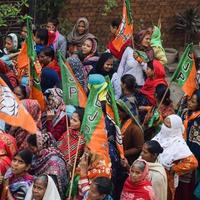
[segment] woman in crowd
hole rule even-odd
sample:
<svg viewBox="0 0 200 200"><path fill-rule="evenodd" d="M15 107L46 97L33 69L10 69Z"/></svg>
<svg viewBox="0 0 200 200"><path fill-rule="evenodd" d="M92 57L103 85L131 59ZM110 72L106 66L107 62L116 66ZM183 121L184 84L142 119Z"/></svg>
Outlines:
<svg viewBox="0 0 200 200"><path fill-rule="evenodd" d="M25 200L33 200L31 199L40 200L51 200L49 199L56 200L61 200L59 193L55 184L52 178L48 175L40 175L39 177L35 178L34 182L30 188L29 189L26 195Z"/></svg>
<svg viewBox="0 0 200 200"><path fill-rule="evenodd" d="M3 190L1 196L1 200L6 200L4 199L13 200L19 200L24 199L27 192L29 188L33 181L33 177L27 173L31 165L32 159L32 154L31 152L27 150L23 150L16 154L12 160L11 164L11 168L7 171L4 177L3 184Z"/></svg>
<svg viewBox="0 0 200 200"><path fill-rule="evenodd" d="M10 167L13 156L14 156L13 153L15 154L16 152L16 142L14 138L13 137L14 143L13 142L12 146L9 145L4 141L0 139L0 175L3 176L4 176L5 173L9 167ZM5 134L3 133L0 134L4 134L5 137ZM13 145L14 148L12 148ZM12 142L11 140L10 143Z"/></svg>
<svg viewBox="0 0 200 200"><path fill-rule="evenodd" d="M154 188L155 193L159 200L167 200L167 176L164 168L161 164L157 162L157 156L163 152L163 149L157 141L153 140L150 141L147 141L143 146L143 148L141 154L141 158L145 160L147 162L149 169L149 177L152 184L153 190Z"/></svg>
<svg viewBox="0 0 200 200"><path fill-rule="evenodd" d="M120 99L126 103L126 104L130 109L130 110L134 116L138 119L139 119L138 104L137 100L138 92L137 87L136 80L134 76L130 74L124 74L121 79L121 83L122 95Z"/></svg>
<svg viewBox="0 0 200 200"><path fill-rule="evenodd" d="M122 126L121 130L123 139L124 153L130 165L137 159L141 152L144 141L143 131L138 123L137 119L133 116L130 110L122 100L118 100L118 106L119 114L121 121Z"/></svg>
<svg viewBox="0 0 200 200"><path fill-rule="evenodd" d="M173 114L165 118L162 126L160 132L152 139L159 142L161 146L164 150L158 157L158 161L165 167L167 175L168 183L168 200L173 200L174 198L176 188L178 185L178 176L186 174L193 171L193 170L197 168L198 164L197 160L196 159L190 150L185 141L183 138L184 127L183 126L182 119L177 115Z"/></svg>
<svg viewBox="0 0 200 200"><path fill-rule="evenodd" d="M86 79L83 67L83 65L79 58L77 57L72 57L74 56L70 57L66 60L68 61L75 76L79 82L81 86L82 86L85 91L87 91L87 79Z"/></svg>
<svg viewBox="0 0 200 200"><path fill-rule="evenodd" d="M147 56L149 61L152 61L154 58L154 52L151 46L150 45L151 37L151 33L147 30L142 30L140 31L134 35L134 47L135 49L146 53Z"/></svg>
<svg viewBox="0 0 200 200"><path fill-rule="evenodd" d="M158 107L160 105L159 109L159 114L160 112L161 117L163 120L168 116L175 113L175 111L173 107L173 103L171 99L170 98L170 88L169 90L165 84L160 84L156 86L155 92L155 96L157 104ZM160 106L161 99L162 100L163 100L161 105ZM164 94L165 95L164 100L163 98ZM167 92L165 91L168 90Z"/></svg>
<svg viewBox="0 0 200 200"><path fill-rule="evenodd" d="M41 121L41 109L39 104L37 100L29 99L23 99L22 102L27 111L28 111L34 120L36 124L38 129L41 130L42 126ZM29 134L28 131L25 130L19 127L15 128L11 128L10 133L15 137L17 142L17 146L19 150L25 149L27 146L27 138Z"/></svg>
<svg viewBox="0 0 200 200"><path fill-rule="evenodd" d="M155 90L158 84L162 84L167 85L167 83L165 79L166 73L165 75L165 70L163 66L159 61L155 60L148 62L147 68L145 71L147 78L144 85L141 89L140 91L145 98L147 98L150 104L155 106L156 104L156 100L154 94L155 94Z"/></svg>
<svg viewBox="0 0 200 200"><path fill-rule="evenodd" d="M56 184L59 190L62 199L64 197L67 186L68 181L68 177L66 169L66 164L62 155L55 145L55 141L52 137L51 134L43 131L44 132L37 132L37 134L33 135L29 135L28 140L27 138L28 147L33 153L34 154L34 158L31 166L30 173L36 175L36 176L44 174L50 175L52 177Z"/></svg>
<svg viewBox="0 0 200 200"><path fill-rule="evenodd" d="M45 91L46 103L47 104L46 109L46 113L44 113L45 122L43 122L43 126L47 129L47 131L51 133L56 140L59 140L62 135L66 130L66 115L65 106L62 96L63 98L63 93L61 89L57 88L52 88Z"/></svg>
<svg viewBox="0 0 200 200"><path fill-rule="evenodd" d="M157 200L157 198L151 185L151 183L149 180L148 174L149 174L148 164L143 160L138 159L140 160L136 160L131 166L130 170L130 174L126 181L125 182L122 192L120 200L135 200L139 199L152 200Z"/></svg>
<svg viewBox="0 0 200 200"><path fill-rule="evenodd" d="M92 182L90 186L89 182L87 178L81 178L81 180L79 182L79 190L84 194L83 199L84 200L91 199L93 200L99 198L97 199L108 200L112 200L112 197L110 196L112 189L112 183L110 179L106 177L96 177Z"/></svg>
<svg viewBox="0 0 200 200"><path fill-rule="evenodd" d="M10 68L4 61L0 59L0 76L9 87L11 90L18 85L18 80L16 75L14 71L11 69Z"/></svg>
<svg viewBox="0 0 200 200"><path fill-rule="evenodd" d="M59 140L58 145L58 147L63 154L66 162L68 162L73 166L75 160L75 156L78 149L78 153L77 164L79 163L79 160L82 155L84 151L85 142L84 137L80 132L81 124L83 119L84 109L82 108L76 108L76 110L75 110L70 118L70 126L69 130L66 131ZM79 140L80 140L79 144L79 148L77 149ZM70 147L70 151L68 148L69 148L68 145L68 143ZM69 157L70 155L70 159Z"/></svg>
<svg viewBox="0 0 200 200"><path fill-rule="evenodd" d="M85 77L88 77L89 72L94 68L96 67L97 62L99 58L97 52L97 40L89 37L83 43L81 47L81 50L78 56L81 61L83 65L83 68Z"/></svg>
<svg viewBox="0 0 200 200"><path fill-rule="evenodd" d="M87 197L87 195L90 195L86 192L88 192L93 181L94 180L98 177L107 177L106 181L107 180L110 179L110 168L108 168L105 166L105 162L103 158L97 153L92 153L88 147L86 147L83 155L81 158L81 160L77 169L77 173L80 175L80 179L78 183L79 187L79 196L80 198ZM105 194L109 194L111 190L111 188L106 188L108 189L107 192L99 192L101 196L105 196ZM92 194L94 192L90 190Z"/></svg>
<svg viewBox="0 0 200 200"><path fill-rule="evenodd" d="M39 61L42 66L41 75L41 86L43 93L48 89L56 87L60 87L60 80L61 76L60 72L60 68L57 63L58 62L54 61L54 52L52 48L48 47L47 48L43 48L39 54L38 59L39 57Z"/></svg>
<svg viewBox="0 0 200 200"><path fill-rule="evenodd" d="M68 42L74 45L74 51L81 50L81 47L83 43L84 43L87 38L95 38L95 36L90 33L89 32L89 22L86 17L82 17L78 19L74 27L73 26L73 30L68 34L67 39Z"/></svg>
<svg viewBox="0 0 200 200"><path fill-rule="evenodd" d="M107 53L103 53L100 57L97 63L95 68L93 68L90 72L90 74L100 74L104 76L109 76L109 77L111 80L114 73L113 66L113 58L112 54L105 52Z"/></svg>
<svg viewBox="0 0 200 200"><path fill-rule="evenodd" d="M198 161L199 164L200 162L200 157L199 153L200 149L200 143L198 138L200 119L200 90L196 90L188 101L187 104L187 108L185 112L184 114L183 112L183 121L185 129L184 137L188 146ZM195 177L195 172L188 174L185 177L183 176L180 177L180 184L178 188L177 187L176 198L177 200L181 198L182 199L184 200L189 199L193 200L194 199L193 192L195 189L195 183L199 182L198 176L199 172L199 166L196 171L196 175Z"/></svg>
<svg viewBox="0 0 200 200"><path fill-rule="evenodd" d="M155 26L154 25L153 30L151 37L150 43L152 48L153 48L155 59L159 60L163 65L167 64L167 58L165 52L165 51L162 45L161 32L159 27Z"/></svg>
<svg viewBox="0 0 200 200"><path fill-rule="evenodd" d="M17 96L19 100L28 99L30 95L29 87L27 86L22 85L18 85L18 86L14 88L14 92L16 96Z"/></svg>

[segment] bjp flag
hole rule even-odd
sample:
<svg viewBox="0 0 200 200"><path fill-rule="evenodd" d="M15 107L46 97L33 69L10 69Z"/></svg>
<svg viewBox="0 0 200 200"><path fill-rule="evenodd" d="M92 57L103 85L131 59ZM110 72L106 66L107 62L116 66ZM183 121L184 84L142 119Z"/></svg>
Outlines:
<svg viewBox="0 0 200 200"><path fill-rule="evenodd" d="M22 104L12 92L10 89L2 79L0 77L0 119L13 126L20 127L31 133L36 133L37 129L36 123L35 122L32 117L26 110Z"/></svg>
<svg viewBox="0 0 200 200"><path fill-rule="evenodd" d="M131 1L129 0L124 0L123 3L123 11L122 20L120 25L117 31L116 37L108 44L108 48L111 52L116 58L121 59L123 52L128 45L132 44L131 37L132 39L133 29L133 22L131 8Z"/></svg>
<svg viewBox="0 0 200 200"><path fill-rule="evenodd" d="M196 69L194 60L193 49L193 45L191 42L186 48L183 54L182 55L177 67L177 68L173 75L171 79L171 82L175 82L181 87L183 91L186 95L191 96L193 93L196 88L197 90L196 79Z"/></svg>

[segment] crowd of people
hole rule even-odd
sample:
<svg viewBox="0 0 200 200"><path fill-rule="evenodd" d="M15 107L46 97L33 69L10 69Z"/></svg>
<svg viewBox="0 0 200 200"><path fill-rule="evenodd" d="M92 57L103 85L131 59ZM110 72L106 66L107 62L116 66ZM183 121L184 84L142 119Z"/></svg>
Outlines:
<svg viewBox="0 0 200 200"><path fill-rule="evenodd" d="M165 67L167 60L160 38L160 29L156 26L141 30L133 35L123 46L120 53L116 54L108 45L104 52L98 52L98 38L90 32L89 22L85 17L81 17L77 21L72 30L65 38L58 30L59 22L55 19L48 19L46 28L33 28L33 39L37 56L37 61L41 67L37 72L40 78L41 89L46 101L46 106L43 111L38 101L30 98L29 74L27 69L19 71L17 60L21 47L27 36L27 25L23 25L20 33L9 33L5 38L4 48L0 51L0 76L23 104L36 123L38 130L34 135L21 128L12 126L1 120L0 125L1 130L0 139L0 184L1 200L63 200L69 198L69 193L71 199L96 200L191 200L200 198L200 188L198 163L200 162L200 89L196 89L191 97L185 96L181 99L180 104L175 107L170 97L170 90L167 83ZM121 124L120 131L122 138L124 157L121 156L116 145L116 125L109 117L103 99L101 103L103 113L111 164L110 170L105 167L99 154L91 151L81 130L85 109L79 106L71 105L64 105L63 94L61 69L58 63L57 55L58 49L66 59L80 85L88 96L90 92L88 85L89 77L98 74L105 82L107 75L110 79L112 84ZM115 38L121 21L115 18L110 25L110 31L112 35L110 42ZM140 56L141 51L145 55L145 59ZM74 177L73 185L70 183Z"/></svg>

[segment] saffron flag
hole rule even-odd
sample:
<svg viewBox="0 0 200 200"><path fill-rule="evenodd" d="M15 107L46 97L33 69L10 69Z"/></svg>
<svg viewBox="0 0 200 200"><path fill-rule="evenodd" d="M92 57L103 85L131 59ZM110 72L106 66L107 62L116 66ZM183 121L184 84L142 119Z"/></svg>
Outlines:
<svg viewBox="0 0 200 200"><path fill-rule="evenodd" d="M19 70L26 68L28 68L29 64L29 59L27 51L27 43L25 42L23 42L21 50L17 58L17 66Z"/></svg>
<svg viewBox="0 0 200 200"><path fill-rule="evenodd" d="M123 143L122 136L120 128L121 126L119 114L115 97L113 89L109 76L107 76L106 79L106 81L108 85L107 100L106 107L106 111L107 115L111 121L112 121L115 126L116 129L115 142L121 158L124 158L124 154Z"/></svg>
<svg viewBox="0 0 200 200"><path fill-rule="evenodd" d="M193 45L191 42L186 48L179 62L176 70L173 75L171 79L171 82L176 82L182 89L186 95L191 96L194 91L197 87L196 82L196 69L194 60L193 49Z"/></svg>
<svg viewBox="0 0 200 200"><path fill-rule="evenodd" d="M69 104L77 106L84 107L86 106L87 98L85 92L75 76L68 62L65 61L63 57L61 52L59 50L58 55L58 57L59 65L61 69L62 84L63 94L63 99L66 105Z"/></svg>
<svg viewBox="0 0 200 200"><path fill-rule="evenodd" d="M131 8L131 1L129 0L124 0L123 3L123 11L122 20L120 25L117 31L117 33L115 39L111 41L108 45L108 47L112 54L119 59L123 53L124 48L123 48L127 42L131 39L133 32L133 22Z"/></svg>
<svg viewBox="0 0 200 200"><path fill-rule="evenodd" d="M37 73L36 70L35 63L36 65L36 53L34 49L33 41L32 30L31 20L30 17L27 17L27 35L28 35L26 40L27 46L27 51L30 63L29 64L30 68L30 72L31 92L31 98L36 99L39 103L41 107L41 110L44 111L45 107L45 100L42 92L39 78Z"/></svg>
<svg viewBox="0 0 200 200"><path fill-rule="evenodd" d="M109 151L107 135L105 124L105 120L102 109L101 104L99 100L99 95L101 94L104 83L102 84L91 84L90 87L90 92L87 103L80 132L83 134L86 142L86 144L93 153L97 153L102 157L105 162L105 164L109 169L110 165L110 162ZM103 90L105 89L104 87Z"/></svg>
<svg viewBox="0 0 200 200"><path fill-rule="evenodd" d="M13 126L20 127L23 129L24 129L31 133L36 133L37 129L36 123L35 122L32 117L26 110L22 104L12 92L10 89L2 79L0 77L0 119Z"/></svg>

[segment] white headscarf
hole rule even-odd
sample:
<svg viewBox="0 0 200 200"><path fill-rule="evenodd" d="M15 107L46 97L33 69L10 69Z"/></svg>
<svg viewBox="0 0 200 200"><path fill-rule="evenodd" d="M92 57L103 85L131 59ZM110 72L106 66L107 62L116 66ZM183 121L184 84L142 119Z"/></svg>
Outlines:
<svg viewBox="0 0 200 200"><path fill-rule="evenodd" d="M48 182L46 190L44 196L42 200L51 200L49 199L56 200L61 200L58 190L52 178L48 175L47 174L48 180ZM25 200L32 200L33 198L33 192L32 194L33 188L33 186L34 182L29 189L26 195Z"/></svg>
<svg viewBox="0 0 200 200"><path fill-rule="evenodd" d="M169 128L163 124L161 129L159 133L152 139L158 141L164 150L162 154L159 154L158 159L159 162L167 169L168 169L172 166L174 161L180 160L192 155L192 153L183 138L184 127L182 121L182 119L177 115L174 114L167 117L170 120L171 124L171 128Z"/></svg>

